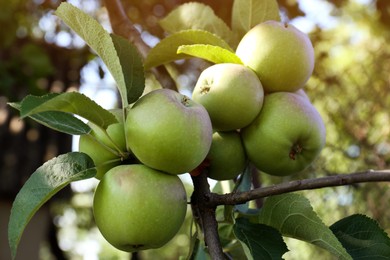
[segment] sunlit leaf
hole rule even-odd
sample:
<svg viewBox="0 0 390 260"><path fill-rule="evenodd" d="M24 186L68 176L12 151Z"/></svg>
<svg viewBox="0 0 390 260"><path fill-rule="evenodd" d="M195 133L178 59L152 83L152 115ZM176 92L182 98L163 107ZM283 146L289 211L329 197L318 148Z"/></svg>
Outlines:
<svg viewBox="0 0 390 260"><path fill-rule="evenodd" d="M238 218L234 226L234 233L239 240L244 243L248 248L251 255L255 259L271 259L269 260L278 259L282 259L282 255L288 251L286 244L285 244L281 235L277 230L271 227L261 224L251 223L248 219L244 218Z"/></svg>
<svg viewBox="0 0 390 260"><path fill-rule="evenodd" d="M308 199L299 194L290 193L273 196L267 198L261 211L259 218L259 222L277 229L282 235L305 241L311 243L327 250L338 257L338 259L352 259L340 242L332 232L322 221L314 211Z"/></svg>
<svg viewBox="0 0 390 260"><path fill-rule="evenodd" d="M114 115L107 110L103 108L86 96L78 92L66 92L61 94L53 93L42 96L37 96L29 95L24 98L20 104L21 117L33 116L42 112L55 111L70 113L78 115L88 120L105 129L111 124L118 122ZM52 121L59 121L61 118L56 118ZM57 114L52 114L51 116L59 115Z"/></svg>
<svg viewBox="0 0 390 260"><path fill-rule="evenodd" d="M48 161L36 170L25 183L17 195L12 206L8 229L8 236L9 244L11 249L12 257L15 258L18 245L23 232L28 223L33 216L43 204L59 191L71 182L84 179L91 178L96 175L96 170L94 168L94 164L91 158L85 154L76 152L72 152L70 153L61 155Z"/></svg>
<svg viewBox="0 0 390 260"><path fill-rule="evenodd" d="M330 228L349 253L354 259L378 259L376 260L384 259L382 260L389 259L390 253L390 238L379 226L377 222L363 215L356 214L340 220L332 225Z"/></svg>
<svg viewBox="0 0 390 260"><path fill-rule="evenodd" d="M183 45L202 44L206 44L220 47L228 50L234 52L226 42L216 35L206 31L202 30L184 30L186 31L181 31L168 36L159 42L155 47L151 49L146 59L144 64L146 69L163 64L177 60L187 58L192 58L192 56L184 54L178 54L177 51L179 47Z"/></svg>
<svg viewBox="0 0 390 260"><path fill-rule="evenodd" d="M128 104L132 102L139 93L139 89L143 87L138 80L132 83L130 78L136 74L137 74L137 78L141 78L139 67L139 56L137 55L129 42L126 43L115 36L112 38L110 34L94 19L79 9L68 3L63 2L57 9L55 13L60 18L87 43L97 54L105 64L115 80L116 81L121 98L123 107L127 107ZM128 91L132 92L134 88L136 89L134 94L132 93L128 98ZM133 71L126 71L130 68L135 70ZM130 90L127 89L129 86Z"/></svg>
<svg viewBox="0 0 390 260"><path fill-rule="evenodd" d="M243 35L253 27L258 24L265 21L269 20L273 20L280 21L279 9L278 4L276 0L235 0L233 5L232 14L232 28L235 35L237 39L241 39Z"/></svg>
<svg viewBox="0 0 390 260"><path fill-rule="evenodd" d="M217 64L220 63L231 63L242 64L241 59L234 53L226 49L216 46L204 44L195 44L193 45L183 45L178 48L178 54L185 54L203 59Z"/></svg>
<svg viewBox="0 0 390 260"><path fill-rule="evenodd" d="M230 42L232 33L230 29L223 20L216 15L211 7L202 3L194 2L189 2L181 5L172 11L164 18L160 22L161 27L166 31L172 33L178 32L183 30L194 29L199 29L211 32L212 33L218 35L227 42Z"/></svg>
<svg viewBox="0 0 390 260"><path fill-rule="evenodd" d="M122 67L126 88L127 97L128 103L132 103L136 101L142 94L144 90L145 86L145 82L144 69L142 59L137 49L126 39L122 37L117 35L111 34L112 39L118 56Z"/></svg>

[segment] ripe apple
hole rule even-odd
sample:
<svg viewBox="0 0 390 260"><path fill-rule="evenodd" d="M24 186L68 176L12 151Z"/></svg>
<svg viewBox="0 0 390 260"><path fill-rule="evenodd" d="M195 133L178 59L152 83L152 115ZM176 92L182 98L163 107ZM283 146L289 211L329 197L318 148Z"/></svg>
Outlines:
<svg viewBox="0 0 390 260"><path fill-rule="evenodd" d="M92 159L96 165L97 173L95 177L100 180L104 174L110 169L115 166L120 164L123 159L126 159L127 152L126 151L126 142L124 132L124 123L115 123L108 126L105 134L104 130L91 123L88 123L92 130L89 134L81 135L79 141L79 151L88 154Z"/></svg>
<svg viewBox="0 0 390 260"><path fill-rule="evenodd" d="M306 98L294 93L286 92L277 92L265 96L263 107L257 118L248 127L244 128L241 132L245 149L248 157L258 169L268 174L280 176L284 176L300 172L309 166L322 149L325 143L325 127L320 115L312 104Z"/></svg>
<svg viewBox="0 0 390 260"><path fill-rule="evenodd" d="M197 167L205 158L210 148L212 137L212 128L209 116L205 108L187 97L177 92L167 89L159 89L148 93L140 98L129 111L125 123L125 131L128 147L138 159L144 164L152 168L172 174L180 174L188 172Z"/></svg>
<svg viewBox="0 0 390 260"><path fill-rule="evenodd" d="M289 91L294 92L303 86L312 74L314 67L314 50L311 42L308 36L290 24L274 21L267 21L257 25L247 32L241 40L236 50L236 54L240 57L244 64L254 70L260 79L266 93L281 91Z"/></svg>
<svg viewBox="0 0 390 260"><path fill-rule="evenodd" d="M235 131L231 131L229 132L216 132L213 134L213 138L211 146L207 159L209 164L207 173L209 178L216 180L228 180L236 178L239 174L243 172L246 164L246 157L244 148L239 133Z"/></svg>
<svg viewBox="0 0 390 260"><path fill-rule="evenodd" d="M256 74L251 69L239 64L223 63L210 66L201 73L192 94L193 100L204 106L209 113L213 127L217 131L228 131L242 128L249 124L257 115L261 109L263 101L264 93L262 86Z"/></svg>
<svg viewBox="0 0 390 260"><path fill-rule="evenodd" d="M132 165L121 165L113 168L107 172L99 183L95 192L93 203L93 211L96 224L102 234L108 242L118 249L129 252L161 247L174 237L183 223L186 214L187 202L186 192L182 182L178 176L163 173L140 164L134 164Z"/></svg>

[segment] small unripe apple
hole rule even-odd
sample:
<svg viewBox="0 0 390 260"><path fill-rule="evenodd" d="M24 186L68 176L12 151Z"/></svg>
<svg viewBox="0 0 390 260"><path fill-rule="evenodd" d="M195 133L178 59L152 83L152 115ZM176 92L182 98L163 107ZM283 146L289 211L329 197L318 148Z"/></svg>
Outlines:
<svg viewBox="0 0 390 260"><path fill-rule="evenodd" d="M244 148L239 133L235 131L229 132L215 132L213 135L213 139L212 143L207 159L209 164L207 172L209 178L216 180L230 180L235 178L242 173L245 167L246 163L246 157Z"/></svg>
<svg viewBox="0 0 390 260"><path fill-rule="evenodd" d="M262 110L252 124L245 128L241 132L244 145L248 157L259 170L271 175L284 176L300 172L309 166L318 155L324 146L325 142L325 127L320 115L308 99L297 94L288 92L277 92L265 96L264 102Z"/></svg>
<svg viewBox="0 0 390 260"><path fill-rule="evenodd" d="M90 123L87 124L92 128L90 134L81 135L79 141L79 151L85 153L91 157L95 164L97 171L96 178L101 179L104 174L110 169L115 166L121 164L121 159L124 159L122 155L126 153L126 142L124 132L124 123L115 123L108 126L105 134L103 130L95 125Z"/></svg>
<svg viewBox="0 0 390 260"><path fill-rule="evenodd" d="M228 131L242 128L249 124L257 115L261 109L263 101L264 93L262 86L257 76L251 69L239 64L222 63L210 66L201 73L192 94L193 100L204 106L209 113L213 127L217 131Z"/></svg>
<svg viewBox="0 0 390 260"><path fill-rule="evenodd" d="M172 174L180 174L188 172L196 168L204 159L209 151L212 139L212 128L210 118L205 108L187 97L177 92L167 89L159 89L148 93L139 99L128 112L127 118L125 124L125 132L129 150L144 164L152 168Z"/></svg>
<svg viewBox="0 0 390 260"><path fill-rule="evenodd" d="M187 204L186 192L182 182L178 176L163 173L140 164L132 165L121 165L113 168L107 172L99 183L95 192L93 204L93 211L96 224L105 239L115 247L121 250L129 252L161 247L174 237L180 228L184 220L186 212Z"/></svg>
<svg viewBox="0 0 390 260"><path fill-rule="evenodd" d="M236 50L236 54L240 57L244 64L254 70L260 79L266 93L281 91L289 91L293 92L303 87L313 72L314 66L314 50L311 42L308 36L290 24L274 21L267 21L257 25L247 32L241 40Z"/></svg>

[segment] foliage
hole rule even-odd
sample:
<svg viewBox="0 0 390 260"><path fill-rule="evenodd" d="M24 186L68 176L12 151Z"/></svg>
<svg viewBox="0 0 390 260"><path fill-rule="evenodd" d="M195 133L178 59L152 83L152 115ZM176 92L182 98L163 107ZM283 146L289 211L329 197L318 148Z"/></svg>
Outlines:
<svg viewBox="0 0 390 260"><path fill-rule="evenodd" d="M231 224L220 225L220 232L227 227L233 227L235 237L241 242L239 252L255 259L261 255L266 259L280 259L287 250L281 236L288 236L321 246L343 259L356 258L354 250L363 243L366 250L359 251L359 256L374 257L373 252L378 253L376 257L386 259L390 245L389 238L375 222L367 217L354 216L342 219L328 228L313 210L309 200L298 194L287 194L266 199L261 211L253 213L248 207L226 210L233 215ZM337 56L340 60L334 64L333 54L326 54L330 45L318 45L318 66L331 67L335 68L326 73L316 74L308 85L309 92L323 97L322 101L314 103L324 112L327 108L326 123L330 130L328 134L329 142L339 145L340 152L332 155L330 147L323 154L324 172L349 172L360 167L355 163L353 154L344 148L358 142L361 153L369 153L374 150L380 151L366 162L376 168L379 160L386 166L389 159L388 153L381 154L378 143L388 144L385 133L390 131L383 125L383 120L390 121L385 111L389 102L385 97L377 101L385 91L381 82L371 82L371 78L359 72L366 71L369 66L355 66L356 71L351 69L350 58L353 54L341 49L333 50L346 57ZM160 42L150 53L145 62L145 67L148 68L183 58L198 57L215 63L224 62L241 63L233 51L237 40L255 24L270 19L279 19L278 7L273 0L265 1L251 1L251 5L243 5L243 1L235 0L233 7L232 32L225 22L217 17L209 6L194 3L183 5L176 9L161 22L162 27L172 34ZM106 32L95 20L69 4L63 3L55 12L60 18L86 41L104 61L117 83L122 102L122 109L135 102L144 91L145 79L142 61L134 46L124 39ZM9 229L10 244L15 257L18 241L29 219L39 207L62 187L77 179L92 178L91 159L79 153L65 155L51 160L36 171L20 192L14 203L13 212L18 212L17 218L12 214ZM103 129L116 120L112 114L84 96L74 93L62 93L43 97L28 96L22 102L10 104L21 111L22 116L30 117L40 123L69 134L86 134L90 130L72 114L74 114L90 120ZM24 206L23 196L37 196L31 208L21 211ZM189 17L178 20L181 12L186 12L187 8L193 8L196 19ZM373 101L360 106L357 92L362 92ZM347 76L339 81L334 81L334 75L337 70L345 70ZM194 252L203 252L203 237L199 235L193 237L194 241L201 240ZM270 243L253 230L270 234L274 243ZM368 52L361 56L359 62L372 61L373 57ZM367 118L373 114L375 127L368 129ZM43 195L32 188L50 185ZM362 230L368 233L365 237L353 237L354 233ZM54 171L52 166L63 163L67 166ZM337 102L335 98L341 95L350 97ZM370 73L384 73L375 66ZM204 12L206 19L200 19L195 15ZM260 20L247 19L243 21L239 17L256 17ZM382 46L384 40L377 36L378 46ZM388 48L378 49L385 54L390 53ZM339 113L350 121L340 120ZM71 163L67 161L71 156L76 156ZM89 105L96 107L91 112ZM82 166L74 165L77 160ZM368 32L371 37L376 32ZM352 108L348 113L345 108ZM252 187L248 186L244 190L248 190ZM348 86L343 89L338 86ZM269 182L275 181L270 177ZM369 239L370 243L363 241ZM359 49L359 44L354 48Z"/></svg>

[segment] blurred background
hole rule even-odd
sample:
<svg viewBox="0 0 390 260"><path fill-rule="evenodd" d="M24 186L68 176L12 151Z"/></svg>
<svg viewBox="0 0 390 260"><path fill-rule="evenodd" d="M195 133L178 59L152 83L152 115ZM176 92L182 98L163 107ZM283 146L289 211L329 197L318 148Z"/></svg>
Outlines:
<svg viewBox="0 0 390 260"><path fill-rule="evenodd" d="M327 128L327 144L320 157L303 175L282 178L277 178L259 175L263 186L299 178L312 178L340 173L349 173L371 169L388 169L390 162L390 36L390 0L278 0L283 19L292 23L311 37L316 53L316 65L313 75L305 87L306 92L323 117ZM118 97L114 82L103 64L91 51L78 36L74 35L53 13L61 1L53 0L12 0L0 2L0 234L0 260L10 260L7 238L7 224L13 199L27 178L42 164L49 159L77 148L77 138L55 132L32 121L18 119L18 112L8 106L7 102L19 101L28 94L40 95L45 93L78 90L91 97L104 107L111 108L116 106ZM32 220L23 236L17 259L177 259L188 254L189 239L190 211L180 234L163 249L147 251L133 256L118 251L105 242L93 222L91 206L95 181L83 181L74 183L59 193L42 208ZM315 210L328 226L344 217L356 213L364 214L378 221L386 232L390 234L390 189L388 183L372 183L302 192L311 202ZM153 47L165 35L157 22L178 5L189 1L171 0L122 0L125 10L137 27L146 43ZM200 72L209 65L204 61L194 59L173 63L170 70L181 92L190 93ZM327 252L305 243L290 239L286 239L290 252L285 255L286 259L333 259ZM106 10L102 2L97 0L68 1L97 19L107 30L111 31ZM201 0L213 8L216 14L230 25L232 0ZM147 83L152 89L158 83L148 78ZM192 184L187 183L189 195Z"/></svg>

